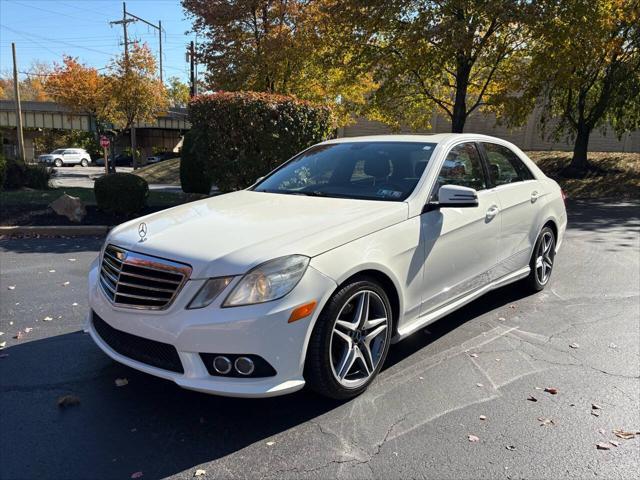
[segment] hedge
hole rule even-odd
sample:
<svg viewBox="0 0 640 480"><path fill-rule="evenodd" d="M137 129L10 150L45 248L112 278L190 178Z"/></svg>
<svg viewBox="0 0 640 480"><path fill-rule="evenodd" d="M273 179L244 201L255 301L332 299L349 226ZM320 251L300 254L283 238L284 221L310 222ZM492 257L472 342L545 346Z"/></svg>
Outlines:
<svg viewBox="0 0 640 480"><path fill-rule="evenodd" d="M333 129L332 113L329 107L316 105L290 96L252 92L219 92L198 97L189 104L189 117L192 127L189 138L193 155L183 155L184 169L193 169L196 173L191 176L203 175L224 192L245 188L300 151L329 137ZM188 181L182 188L193 189L193 184Z"/></svg>
<svg viewBox="0 0 640 480"><path fill-rule="evenodd" d="M146 206L146 202L149 192L148 183L141 177L128 173L115 173L102 176L95 180L94 187L94 191L97 205L101 210L118 215L131 215L139 212Z"/></svg>

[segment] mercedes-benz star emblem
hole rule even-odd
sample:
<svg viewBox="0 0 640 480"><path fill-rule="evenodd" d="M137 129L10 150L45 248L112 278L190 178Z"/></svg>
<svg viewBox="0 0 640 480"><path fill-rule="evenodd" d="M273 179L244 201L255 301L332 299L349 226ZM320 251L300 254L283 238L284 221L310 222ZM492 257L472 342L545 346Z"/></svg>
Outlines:
<svg viewBox="0 0 640 480"><path fill-rule="evenodd" d="M141 222L138 227L138 231L140 238L139 242L144 242L146 239L148 228L147 229L147 224L145 222Z"/></svg>

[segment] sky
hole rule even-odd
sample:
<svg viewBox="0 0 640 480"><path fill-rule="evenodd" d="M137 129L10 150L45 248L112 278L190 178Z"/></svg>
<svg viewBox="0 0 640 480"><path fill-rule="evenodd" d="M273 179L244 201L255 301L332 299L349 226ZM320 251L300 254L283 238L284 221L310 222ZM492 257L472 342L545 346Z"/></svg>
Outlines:
<svg viewBox="0 0 640 480"><path fill-rule="evenodd" d="M0 0L0 73L12 73L11 43L16 42L18 65L21 78L31 70L32 62L60 63L64 54L79 58L82 63L98 68L105 67L111 58L123 51L123 30L121 25L110 26L109 21L122 19L122 0ZM172 76L177 76L183 81L188 82L189 67L185 57L186 45L195 38L194 33L188 33L192 24L186 19L179 0L127 0L126 5L127 11L156 25L160 19L165 34L163 38L163 67L165 80ZM158 31L140 22L128 24L129 41L139 40L147 43L158 59Z"/></svg>

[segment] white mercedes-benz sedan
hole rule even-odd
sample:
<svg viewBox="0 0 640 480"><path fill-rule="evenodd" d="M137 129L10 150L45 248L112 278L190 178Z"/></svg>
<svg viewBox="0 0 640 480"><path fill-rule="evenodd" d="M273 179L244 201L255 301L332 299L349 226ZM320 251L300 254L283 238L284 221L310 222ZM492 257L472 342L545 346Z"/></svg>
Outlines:
<svg viewBox="0 0 640 480"><path fill-rule="evenodd" d="M425 136L377 136L331 140L308 148L244 190L190 203L127 222L113 229L89 273L90 312L85 326L98 346L112 358L138 370L167 379L185 388L222 395L245 397L275 396L295 391L306 385L325 396L342 399L361 394L380 372L391 345L491 290L516 281L535 293L548 284L567 223L563 192L518 147L497 138L470 134L440 134Z"/></svg>

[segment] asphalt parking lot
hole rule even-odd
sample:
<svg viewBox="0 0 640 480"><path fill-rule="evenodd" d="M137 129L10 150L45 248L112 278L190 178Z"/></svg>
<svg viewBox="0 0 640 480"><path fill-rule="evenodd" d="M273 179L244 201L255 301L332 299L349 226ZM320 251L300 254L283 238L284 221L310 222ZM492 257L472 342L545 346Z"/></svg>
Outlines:
<svg viewBox="0 0 640 480"><path fill-rule="evenodd" d="M570 226L549 287L538 295L524 296L515 285L497 290L394 346L380 377L365 394L347 403L331 402L305 391L284 397L260 400L222 398L190 392L110 361L81 330L86 312L86 271L103 241L98 238L0 240L0 343L7 342L0 358L0 478L129 478L140 471L145 478L190 478L201 468L204 478L636 478L640 467L640 434L630 439L617 438L612 431L640 432L640 204L593 202L571 205ZM62 409L55 404L62 395L75 395L81 403ZM129 384L117 388L114 381L125 377ZM599 442L609 449L596 449Z"/></svg>

